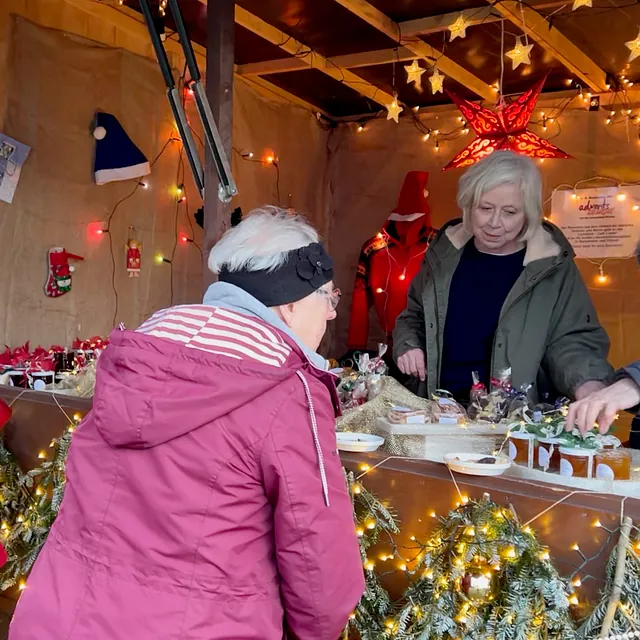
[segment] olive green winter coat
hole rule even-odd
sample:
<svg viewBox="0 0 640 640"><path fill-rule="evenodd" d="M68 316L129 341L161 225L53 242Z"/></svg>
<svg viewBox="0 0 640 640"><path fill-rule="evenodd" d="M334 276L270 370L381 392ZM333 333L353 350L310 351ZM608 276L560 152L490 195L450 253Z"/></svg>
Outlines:
<svg viewBox="0 0 640 640"><path fill-rule="evenodd" d="M574 262L574 252L569 242L557 227L546 221L527 243L523 271L507 297L502 308L494 340L491 371L494 376L511 367L514 388L533 383L532 398L540 398L546 391L572 397L576 389L587 380L606 380L614 372L608 362L609 338L600 323L586 287ZM445 225L427 251L423 266L410 287L407 309L398 317L393 338L395 360L412 348L422 348L426 354L426 382L420 386L420 395L429 396L438 388L444 331L450 285L464 246L472 238L459 219ZM482 274L478 274L477 286L490 287L492 282L482 280ZM470 317L482 313L482 309L468 309Z"/></svg>

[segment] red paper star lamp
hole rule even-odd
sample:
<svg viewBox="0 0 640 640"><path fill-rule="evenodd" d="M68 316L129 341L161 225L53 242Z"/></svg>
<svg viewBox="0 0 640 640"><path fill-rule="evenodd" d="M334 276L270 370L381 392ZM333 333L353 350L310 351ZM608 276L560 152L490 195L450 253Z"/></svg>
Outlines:
<svg viewBox="0 0 640 640"><path fill-rule="evenodd" d="M446 92L459 109L463 116L478 136L449 163L442 170L467 167L478 162L495 151L502 150L510 150L520 154L535 158L558 158L567 159L571 157L554 145L528 130L527 127L539 95L546 79L546 76L510 104L500 106L494 111L459 97L449 91Z"/></svg>

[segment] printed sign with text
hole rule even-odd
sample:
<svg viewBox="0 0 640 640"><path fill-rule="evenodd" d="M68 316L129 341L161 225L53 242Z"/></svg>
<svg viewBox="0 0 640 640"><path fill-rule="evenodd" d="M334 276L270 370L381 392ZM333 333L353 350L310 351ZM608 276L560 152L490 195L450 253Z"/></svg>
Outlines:
<svg viewBox="0 0 640 640"><path fill-rule="evenodd" d="M558 190L552 195L551 221L561 229L571 243L578 258L626 258L634 255L640 239L640 186L626 186L569 190Z"/></svg>

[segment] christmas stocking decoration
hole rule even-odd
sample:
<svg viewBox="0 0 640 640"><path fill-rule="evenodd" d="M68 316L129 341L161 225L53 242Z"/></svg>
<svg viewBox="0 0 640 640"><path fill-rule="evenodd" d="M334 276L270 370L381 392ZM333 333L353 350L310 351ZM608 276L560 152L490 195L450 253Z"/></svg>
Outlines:
<svg viewBox="0 0 640 640"><path fill-rule="evenodd" d="M72 282L71 275L75 268L69 265L69 259L79 260L83 260L83 257L69 253L63 247L54 247L48 251L48 277L45 286L45 294L49 297L58 297L70 291Z"/></svg>

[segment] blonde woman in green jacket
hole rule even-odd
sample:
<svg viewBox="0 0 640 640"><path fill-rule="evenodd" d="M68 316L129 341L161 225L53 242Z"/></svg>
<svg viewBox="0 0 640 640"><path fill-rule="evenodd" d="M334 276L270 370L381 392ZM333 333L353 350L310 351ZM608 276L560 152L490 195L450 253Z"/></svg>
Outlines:
<svg viewBox="0 0 640 640"><path fill-rule="evenodd" d="M585 285L574 262L574 253L570 244L558 228L542 219L542 177L531 159L507 151L494 153L467 170L460 180L457 201L464 218L446 223L427 251L423 266L410 287L407 309L398 317L394 334L394 356L401 371L420 380L419 395L429 396L438 388L447 389L462 403L468 402L473 372L477 370L483 383L489 385L491 378L510 368L514 387L533 383L532 397L540 399L548 394L580 399L603 388L613 371L607 360L610 340L600 323Z"/></svg>

